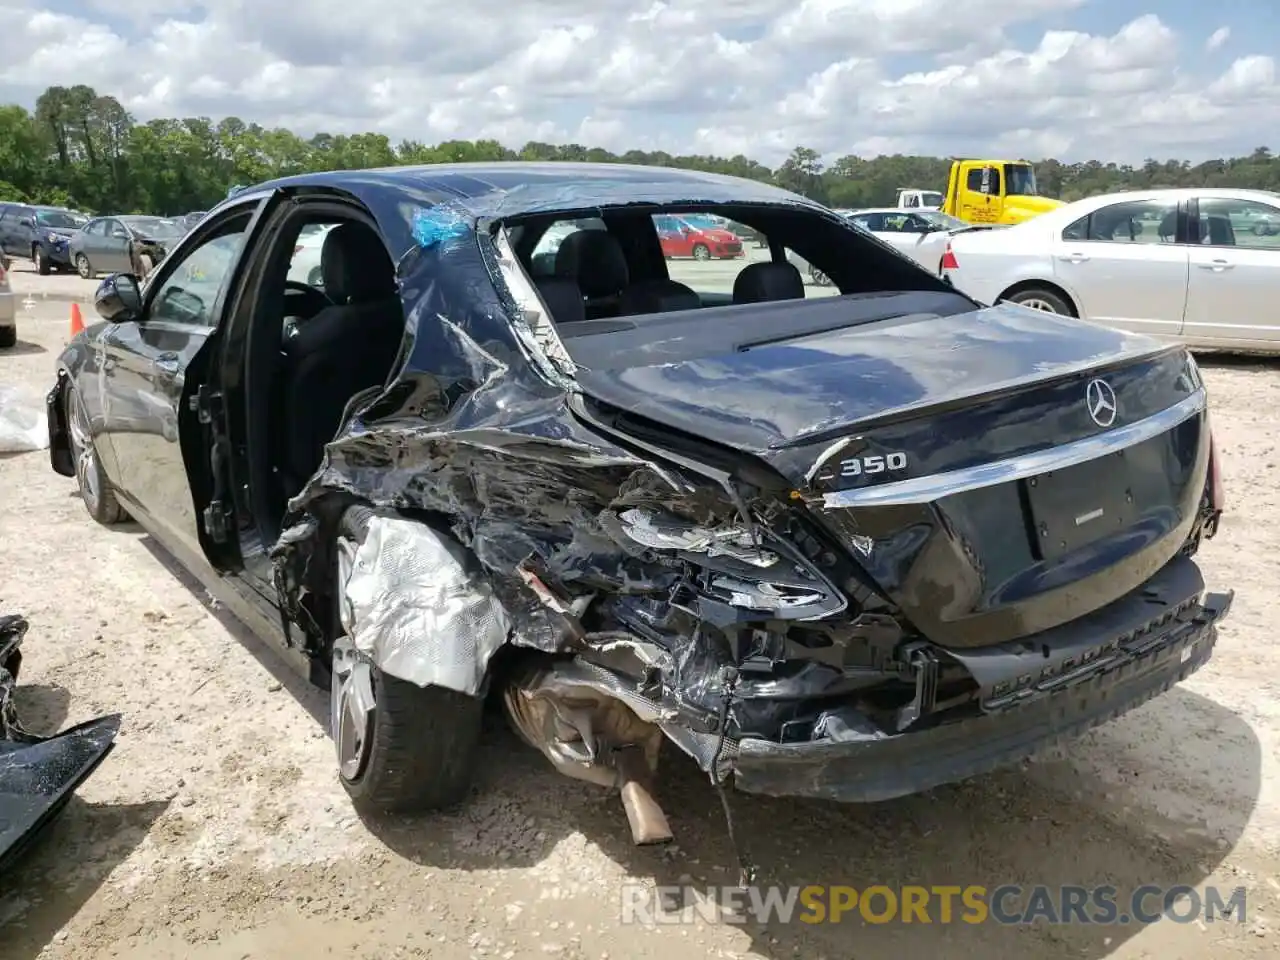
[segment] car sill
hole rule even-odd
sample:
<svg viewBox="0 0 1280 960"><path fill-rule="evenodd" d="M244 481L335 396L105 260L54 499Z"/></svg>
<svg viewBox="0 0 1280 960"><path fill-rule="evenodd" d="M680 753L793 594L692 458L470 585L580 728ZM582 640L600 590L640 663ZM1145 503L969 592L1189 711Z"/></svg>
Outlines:
<svg viewBox="0 0 1280 960"><path fill-rule="evenodd" d="M822 504L825 509L877 506L895 506L924 504L949 496L992 485L1024 479L1059 470L1128 448L1153 438L1204 412L1207 406L1207 394L1201 387L1181 401L1151 416L1108 432L1049 449L935 475L908 479L872 487L831 492L824 494Z"/></svg>

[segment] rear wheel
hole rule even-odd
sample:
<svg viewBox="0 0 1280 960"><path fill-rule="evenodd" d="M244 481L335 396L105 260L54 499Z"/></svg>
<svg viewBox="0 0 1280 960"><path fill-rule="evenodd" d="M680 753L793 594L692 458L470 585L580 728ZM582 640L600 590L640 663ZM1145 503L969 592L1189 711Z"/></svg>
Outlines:
<svg viewBox="0 0 1280 960"><path fill-rule="evenodd" d="M75 262L77 271L80 277L84 279L93 279L93 271L89 261L85 254L81 253L76 255Z"/></svg>
<svg viewBox="0 0 1280 960"><path fill-rule="evenodd" d="M51 271L51 265L47 257L39 245L34 245L32 252L32 259L38 275L49 275Z"/></svg>
<svg viewBox="0 0 1280 960"><path fill-rule="evenodd" d="M809 270L809 274L811 282L820 286L828 286L832 283L827 275L814 266L810 265Z"/></svg>
<svg viewBox="0 0 1280 960"><path fill-rule="evenodd" d="M1020 291L1006 298L1006 302L1015 303L1033 309L1066 316L1073 316L1074 312L1062 296L1053 291L1043 288L1028 288Z"/></svg>
<svg viewBox="0 0 1280 960"><path fill-rule="evenodd" d="M307 285L314 287L323 287L323 270L318 266L312 269L308 274Z"/></svg>
<svg viewBox="0 0 1280 960"><path fill-rule="evenodd" d="M354 644L350 636L352 615L343 590L354 568L356 553L374 514L368 507L353 507L343 516L336 543L335 600L341 633L333 642L330 727L338 758L340 780L357 808L367 812L412 813L448 807L462 800L470 785L481 727L483 700L442 687L423 687L382 673Z"/></svg>
<svg viewBox="0 0 1280 960"><path fill-rule="evenodd" d="M693 247L692 254L694 259L700 261L707 261L711 259L711 254L709 248L704 244L699 243Z"/></svg>
<svg viewBox="0 0 1280 960"><path fill-rule="evenodd" d="M17 342L16 326L12 327L0 328L0 349L14 347Z"/></svg>
<svg viewBox="0 0 1280 960"><path fill-rule="evenodd" d="M90 429L88 417L74 387L68 384L64 392L64 412L67 425L72 459L81 498L91 517L100 524L109 526L127 519L128 515L119 503L103 468Z"/></svg>

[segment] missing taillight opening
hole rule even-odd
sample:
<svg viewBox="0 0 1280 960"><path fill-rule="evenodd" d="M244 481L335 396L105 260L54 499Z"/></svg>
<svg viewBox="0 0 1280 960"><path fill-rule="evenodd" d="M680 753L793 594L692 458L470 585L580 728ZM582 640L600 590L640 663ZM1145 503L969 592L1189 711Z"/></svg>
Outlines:
<svg viewBox="0 0 1280 960"><path fill-rule="evenodd" d="M941 265L941 270L958 269L958 262L955 256L950 242L948 241L942 258Z"/></svg>

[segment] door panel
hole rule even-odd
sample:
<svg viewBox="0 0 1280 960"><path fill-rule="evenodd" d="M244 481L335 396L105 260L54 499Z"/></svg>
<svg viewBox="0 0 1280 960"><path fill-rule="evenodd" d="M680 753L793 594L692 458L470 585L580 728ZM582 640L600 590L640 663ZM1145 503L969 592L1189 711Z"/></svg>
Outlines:
<svg viewBox="0 0 1280 960"><path fill-rule="evenodd" d="M142 321L116 324L108 331L109 352L116 360L115 384L108 400L119 413L113 415L113 440L130 506L147 514L149 527L176 552L197 556L203 555L199 523L190 489L189 472L180 441L180 425L196 422L183 406L188 371L218 324L220 310L251 219L249 210L230 221L214 226L210 238L186 249L158 275L156 284L148 289Z"/></svg>
<svg viewBox="0 0 1280 960"><path fill-rule="evenodd" d="M1083 318L1121 328L1164 337L1180 336L1188 291L1189 247L1177 242L1177 204L1171 202L1143 199L1108 205L1066 228L1053 244L1055 274L1076 297Z"/></svg>
<svg viewBox="0 0 1280 960"><path fill-rule="evenodd" d="M1194 343L1227 346L1234 342L1280 345L1280 312L1276 308L1276 293L1280 288L1280 236L1253 228L1265 218L1280 216L1280 209L1258 202L1201 197L1194 222L1198 225L1197 237L1201 242L1190 246L1190 273L1184 337Z"/></svg>
<svg viewBox="0 0 1280 960"><path fill-rule="evenodd" d="M101 252L94 267L110 272L131 273L132 267L128 254L129 232L117 221L110 221L107 230L107 235L102 240Z"/></svg>

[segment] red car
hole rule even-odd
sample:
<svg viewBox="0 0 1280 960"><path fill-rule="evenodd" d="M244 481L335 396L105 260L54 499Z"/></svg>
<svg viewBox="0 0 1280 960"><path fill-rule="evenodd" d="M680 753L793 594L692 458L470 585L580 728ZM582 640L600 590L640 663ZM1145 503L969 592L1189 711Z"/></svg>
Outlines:
<svg viewBox="0 0 1280 960"><path fill-rule="evenodd" d="M691 258L702 261L713 259L733 259L744 255L743 244L740 238L714 221L698 215L681 216L663 215L654 217L663 254L667 258Z"/></svg>

